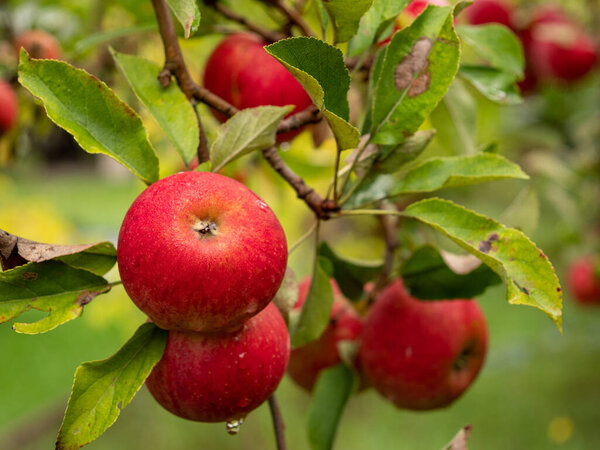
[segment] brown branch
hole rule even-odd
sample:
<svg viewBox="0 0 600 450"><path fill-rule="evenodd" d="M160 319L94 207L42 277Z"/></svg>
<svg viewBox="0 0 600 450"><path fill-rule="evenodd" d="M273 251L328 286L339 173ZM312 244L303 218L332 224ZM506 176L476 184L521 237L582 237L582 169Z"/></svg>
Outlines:
<svg viewBox="0 0 600 450"><path fill-rule="evenodd" d="M171 13L168 6L164 0L151 0L155 10L160 32L163 41L165 56L165 64L158 77L159 81L164 88L170 84L171 76L175 77L182 91L190 101L196 113L200 136L199 146L197 151L200 164L209 160L209 153L206 136L200 116L196 111L194 99L202 101L198 97L197 92L200 87L193 81L185 65L178 41Z"/></svg>
<svg viewBox="0 0 600 450"><path fill-rule="evenodd" d="M277 129L277 133L279 134L291 131L302 127L308 124L319 123L322 119L322 115L318 109L314 105L309 107L302 111L290 116L282 121L279 125Z"/></svg>
<svg viewBox="0 0 600 450"><path fill-rule="evenodd" d="M205 4L213 8L226 18L242 25L247 29L261 36L267 43L272 43L287 37L285 34L267 29L249 21L243 16L230 9L222 4L217 0L204 0Z"/></svg>
<svg viewBox="0 0 600 450"><path fill-rule="evenodd" d="M397 234L398 217L387 215L381 215L377 217L380 221L386 245L383 269L375 283L374 288L369 292L368 299L368 304L372 304L380 291L389 283L395 259L395 252L399 245Z"/></svg>
<svg viewBox="0 0 600 450"><path fill-rule="evenodd" d="M275 434L277 450L286 450L287 446L285 440L285 426L281 412L277 401L274 394L269 397L268 401L272 418Z"/></svg>
<svg viewBox="0 0 600 450"><path fill-rule="evenodd" d="M308 24L304 19L302 15L297 9L293 7L288 5L284 0L261 0L265 3L270 4L274 6L278 9L286 16L288 20L299 28L305 36L313 36L315 35Z"/></svg>

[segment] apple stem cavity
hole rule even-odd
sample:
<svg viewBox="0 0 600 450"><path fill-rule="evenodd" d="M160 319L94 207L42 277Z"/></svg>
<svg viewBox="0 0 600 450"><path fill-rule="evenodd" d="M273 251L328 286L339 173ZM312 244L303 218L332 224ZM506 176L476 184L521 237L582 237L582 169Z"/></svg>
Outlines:
<svg viewBox="0 0 600 450"><path fill-rule="evenodd" d="M215 222L208 220L200 220L191 227L195 232L199 233L200 237L208 235L212 236L216 236L218 234L217 230L217 226Z"/></svg>

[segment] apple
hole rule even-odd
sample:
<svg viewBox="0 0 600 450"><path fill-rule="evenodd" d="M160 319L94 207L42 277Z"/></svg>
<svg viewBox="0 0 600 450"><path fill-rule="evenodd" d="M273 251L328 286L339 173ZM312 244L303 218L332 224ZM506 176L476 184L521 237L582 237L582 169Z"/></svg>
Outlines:
<svg viewBox="0 0 600 450"><path fill-rule="evenodd" d="M12 86L5 81L0 79L0 136L14 125L17 119L18 107L18 103L16 94Z"/></svg>
<svg viewBox="0 0 600 450"><path fill-rule="evenodd" d="M43 59L59 59L61 56L61 50L60 45L54 36L47 32L42 30L29 30L18 35L15 40L15 47L18 54L21 48L24 48L32 58Z"/></svg>
<svg viewBox="0 0 600 450"><path fill-rule="evenodd" d="M597 271L597 268L592 258L583 257L575 260L570 264L568 271L568 283L573 296L574 300L581 304L600 304L600 276Z"/></svg>
<svg viewBox="0 0 600 450"><path fill-rule="evenodd" d="M514 7L511 2L500 0L475 0L473 4L467 8L466 8L464 12L467 22L473 25L492 23L498 23L514 30L515 28L513 16L514 12Z"/></svg>
<svg viewBox="0 0 600 450"><path fill-rule="evenodd" d="M292 379L301 387L311 392L321 370L339 364L342 360L339 353L338 342L345 340L358 342L362 329L362 320L348 300L343 297L335 281L331 278L331 283L334 293L334 301L330 316L330 323L319 339L292 350L288 367L288 372ZM311 281L310 276L299 283L299 297L292 310L300 311L307 297Z"/></svg>
<svg viewBox="0 0 600 450"><path fill-rule="evenodd" d="M234 333L202 333L169 331L164 354L147 379L146 385L157 402L170 412L185 419L204 422L232 421L242 419L266 400L276 389L285 372L290 352L289 334L284 321L275 305L271 303L265 309L245 323L241 329Z"/></svg>
<svg viewBox="0 0 600 450"><path fill-rule="evenodd" d="M188 171L175 174L157 181L141 193L128 210L120 230L117 254L119 271L125 289L133 301L159 327L169 330L205 332L238 328L248 319L267 306L278 290L285 272L287 260L287 248L285 234L277 218L265 202L244 185L230 178L213 173Z"/></svg>
<svg viewBox="0 0 600 450"><path fill-rule="evenodd" d="M482 367L485 357L488 339L486 322L482 312L475 300L451 300L419 301L407 293L399 279L386 287L378 296L366 317L358 358L360 369L365 378L380 394L400 408L419 410L427 410L445 407L451 403L469 387Z"/></svg>
<svg viewBox="0 0 600 450"><path fill-rule="evenodd" d="M598 47L594 39L583 31L581 25L566 21L546 21L532 25L530 32L530 40L526 46L527 56L533 70L539 78L544 79L569 83L577 81L587 75L595 66L598 61Z"/></svg>
<svg viewBox="0 0 600 450"><path fill-rule="evenodd" d="M268 105L282 106L294 104L295 108L289 115L303 110L311 105L312 101L300 83L290 74L286 68L264 50L266 43L261 37L250 33L236 33L228 36L214 49L207 62L204 74L204 86L214 93L239 109ZM299 129L278 135L277 142L290 140L302 131ZM214 116L223 123L227 118L223 115L213 110Z"/></svg>

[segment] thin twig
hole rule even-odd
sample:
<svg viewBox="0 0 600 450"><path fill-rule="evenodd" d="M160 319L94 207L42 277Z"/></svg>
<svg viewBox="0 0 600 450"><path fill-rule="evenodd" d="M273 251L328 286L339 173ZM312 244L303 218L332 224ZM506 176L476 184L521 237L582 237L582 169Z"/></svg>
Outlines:
<svg viewBox="0 0 600 450"><path fill-rule="evenodd" d="M213 8L226 18L242 25L247 29L261 36L266 42L271 43L288 37L285 34L270 30L263 27L248 20L243 16L230 9L217 0L204 0L205 4Z"/></svg>
<svg viewBox="0 0 600 450"><path fill-rule="evenodd" d="M380 215L378 218L382 227L383 232L386 245L383 269L376 280L374 288L370 291L368 299L369 304L373 303L379 292L389 283L394 264L396 251L399 245L397 234L398 218L397 216L385 215Z"/></svg>
<svg viewBox="0 0 600 450"><path fill-rule="evenodd" d="M271 4L280 10L288 19L291 22L299 28L305 36L316 36L300 12L295 8L289 5L283 0L261 0L265 3Z"/></svg>
<svg viewBox="0 0 600 450"><path fill-rule="evenodd" d="M311 226L308 231L304 234L289 248L288 252L288 256L295 250L311 236L313 232L317 229L318 219L316 219Z"/></svg>
<svg viewBox="0 0 600 450"><path fill-rule="evenodd" d="M286 450L287 446L285 440L285 426L281 412L276 398L274 394L269 397L268 401L272 418L275 434L277 450Z"/></svg>

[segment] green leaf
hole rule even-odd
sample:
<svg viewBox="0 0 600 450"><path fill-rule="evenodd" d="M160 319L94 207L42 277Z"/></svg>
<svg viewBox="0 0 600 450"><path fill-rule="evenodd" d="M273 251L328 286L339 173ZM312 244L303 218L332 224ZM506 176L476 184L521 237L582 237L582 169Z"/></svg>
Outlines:
<svg viewBox="0 0 600 450"><path fill-rule="evenodd" d="M289 322L289 316L294 304L298 301L299 291L298 283L294 271L289 267L287 267L284 277L280 287L272 301L276 306L286 321Z"/></svg>
<svg viewBox="0 0 600 450"><path fill-rule="evenodd" d="M84 306L90 302L98 295L110 291L110 286L106 280L86 270L77 269L59 261L47 261L42 263L29 263L0 273L0 323L6 322L31 309L48 312L47 316L34 323L15 323L12 328L18 332L28 334L36 334L49 331L64 323L74 319L80 316Z"/></svg>
<svg viewBox="0 0 600 450"><path fill-rule="evenodd" d="M381 272L383 265L383 261L372 261L368 262L344 258L335 253L327 243L324 242L320 244L318 252L320 256L327 258L331 263L333 267L333 276L345 297L353 301L357 301L362 297L364 290L364 285L375 278Z"/></svg>
<svg viewBox="0 0 600 450"><path fill-rule="evenodd" d="M265 50L283 64L304 88L311 98L314 104L321 110L332 129L340 150L357 147L360 136L359 131L348 122L349 116L349 107L347 97L350 84L350 77L345 65L342 52L337 48L315 38L297 37L279 41L266 47Z"/></svg>
<svg viewBox="0 0 600 450"><path fill-rule="evenodd" d="M153 323L146 323L140 326L132 338L116 353L108 359L84 363L76 369L72 391L57 440L56 449L61 450L77 449L95 440L115 422L122 409L129 404L146 379L154 366L161 359L166 343L167 331L159 329Z"/></svg>
<svg viewBox="0 0 600 450"><path fill-rule="evenodd" d="M308 415L308 436L312 450L329 450L333 448L337 428L347 402L356 389L358 384L357 377L354 371L343 363L334 367L323 370L317 379Z"/></svg>
<svg viewBox="0 0 600 450"><path fill-rule="evenodd" d="M326 31L329 24L329 16L325 7L322 0L314 0L314 4L316 8L321 30L322 40L326 41Z"/></svg>
<svg viewBox="0 0 600 450"><path fill-rule="evenodd" d="M430 192L449 187L466 186L491 181L507 179L528 179L529 177L522 171L520 167L497 154L489 153L481 153L473 156L437 157L426 160L406 173L402 180L394 186L390 193L392 196L396 195L414 193Z"/></svg>
<svg viewBox="0 0 600 450"><path fill-rule="evenodd" d="M450 269L438 251L433 246L425 246L416 250L404 264L402 268L402 277L404 285L412 295L420 299L430 300L443 299L469 299L482 294L490 286L501 282L500 278L487 265L480 265L469 273L459 274Z"/></svg>
<svg viewBox="0 0 600 450"><path fill-rule="evenodd" d="M509 303L527 305L540 309L552 318L558 329L562 332L562 291L557 277L551 264L545 254L526 236L520 231L506 227L492 219L476 213L449 201L433 198L414 203L406 208L403 215L427 224L448 237L464 249L479 258L500 276L507 287L507 299Z"/></svg>
<svg viewBox="0 0 600 450"><path fill-rule="evenodd" d="M200 23L200 12L197 5L196 0L166 0L169 6L178 20L184 28L185 38L189 38L191 33L195 32L198 28Z"/></svg>
<svg viewBox="0 0 600 450"><path fill-rule="evenodd" d="M281 120L295 107L292 105L282 107L274 106L261 106L253 108L247 108L238 112L223 124L219 129L218 134L211 148L211 157L212 171L216 172L227 164L240 157L255 150L269 147L275 145L277 128Z"/></svg>
<svg viewBox="0 0 600 450"><path fill-rule="evenodd" d="M336 41L339 43L346 42L352 38L357 32L361 18L369 9L373 3L373 0L357 0L350 2L346 0L328 0L324 5L333 19L336 31Z"/></svg>
<svg viewBox="0 0 600 450"><path fill-rule="evenodd" d="M65 245L47 244L29 240L9 233L0 229L0 257L3 270L11 269L29 262L35 262L39 263L52 260L59 260L73 267L86 270L100 276L108 272L116 262L116 250L111 242L101 242L92 244L76 245Z"/></svg>
<svg viewBox="0 0 600 450"><path fill-rule="evenodd" d="M460 51L459 42L453 27L452 8L428 6L410 27L396 33L385 49L384 61L377 80L372 110L372 142L380 144L391 145L400 143L409 135L413 134L446 93L457 71Z"/></svg>
<svg viewBox="0 0 600 450"><path fill-rule="evenodd" d="M366 178L349 198L343 202L343 210L355 209L361 206L379 201L387 197L396 183L396 178L391 175L380 175Z"/></svg>
<svg viewBox="0 0 600 450"><path fill-rule="evenodd" d="M507 105L514 105L519 104L523 101L518 88L515 84L516 80L513 75L498 69L484 66L476 66L462 65L459 72L460 76L467 80L480 92L489 99L495 102Z"/></svg>
<svg viewBox="0 0 600 450"><path fill-rule="evenodd" d="M333 303L333 294L330 279L333 275L333 269L332 264L326 257L318 256L315 262L311 284L297 324L291 335L291 343L292 347L298 347L319 338L326 328L329 323L330 314Z"/></svg>
<svg viewBox="0 0 600 450"><path fill-rule="evenodd" d="M150 112L178 151L185 163L189 164L196 154L199 143L199 130L196 115L192 106L176 83L171 83L169 87L163 88L157 79L161 67L145 59L136 56L119 53L111 48L111 54L138 98Z"/></svg>
<svg viewBox="0 0 600 450"><path fill-rule="evenodd" d="M447 150L454 154L473 154L477 153L477 125L478 119L477 102L462 80L457 77L452 84L443 100L431 114L430 119L437 132L437 141Z"/></svg>
<svg viewBox="0 0 600 450"><path fill-rule="evenodd" d="M154 151L148 140L146 131L139 116L116 96L105 84L93 76L64 62L53 60L40 60L30 59L26 52L22 49L19 66L19 82L42 101L50 119L73 135L78 144L89 153L103 153L113 158L125 166L146 183L152 183L158 179L158 160Z"/></svg>
<svg viewBox="0 0 600 450"><path fill-rule="evenodd" d="M352 39L349 44L348 56L356 56L362 53L370 47L375 41L379 37L379 33L389 25L405 8L408 4L410 0L374 0L372 5L360 21L358 32Z"/></svg>
<svg viewBox="0 0 600 450"><path fill-rule="evenodd" d="M475 49L492 67L513 75L513 79L523 77L525 59L520 41L511 30L504 26L496 24L474 25L461 25L456 28L457 32L461 39Z"/></svg>
<svg viewBox="0 0 600 450"><path fill-rule="evenodd" d="M383 146L380 152L376 157L371 168L371 172L375 175L382 174L389 174L397 172L405 165L419 156L429 144L435 135L435 130L431 129L416 132L415 134L400 144L395 146Z"/></svg>

